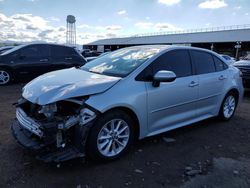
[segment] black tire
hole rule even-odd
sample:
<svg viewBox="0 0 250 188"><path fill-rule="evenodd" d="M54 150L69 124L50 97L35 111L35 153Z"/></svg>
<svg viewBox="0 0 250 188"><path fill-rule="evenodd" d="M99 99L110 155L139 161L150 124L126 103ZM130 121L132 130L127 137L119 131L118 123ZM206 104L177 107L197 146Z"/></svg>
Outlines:
<svg viewBox="0 0 250 188"><path fill-rule="evenodd" d="M218 117L222 120L224 121L228 121L233 117L237 107L238 101L238 99L237 94L236 94L233 92L229 92L225 97L221 105L219 115ZM224 106L226 102L226 101L229 97L233 97L235 101L235 106L231 116L227 117L225 116L224 111Z"/></svg>
<svg viewBox="0 0 250 188"><path fill-rule="evenodd" d="M134 123L133 119L127 114L121 110L114 110L106 113L97 119L94 125L90 130L87 141L86 146L87 157L91 160L98 161L108 161L116 159L123 155L129 148L131 145L134 139L135 133L135 131L133 127ZM97 142L98 136L101 131L106 124L112 120L113 120L117 119L122 120L125 122L129 129L129 137L126 145L122 151L121 151L117 154L113 156L106 156L101 153L98 148L98 144Z"/></svg>
<svg viewBox="0 0 250 188"><path fill-rule="evenodd" d="M11 83L13 78L12 73L9 69L3 68L0 67L0 74L4 72L4 76L5 75L7 74L9 77L8 81L6 82L4 82L4 81L0 79L0 86L2 86L7 85Z"/></svg>

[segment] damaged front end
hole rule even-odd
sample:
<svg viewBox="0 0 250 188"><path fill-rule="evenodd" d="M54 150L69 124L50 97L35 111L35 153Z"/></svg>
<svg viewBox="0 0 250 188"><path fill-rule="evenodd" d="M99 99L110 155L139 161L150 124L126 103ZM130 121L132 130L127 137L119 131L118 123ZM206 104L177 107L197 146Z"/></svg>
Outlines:
<svg viewBox="0 0 250 188"><path fill-rule="evenodd" d="M78 157L83 157L85 154L85 145L89 129L96 118L99 112L85 104L87 97L80 98L82 97L60 101L42 106L37 104L32 103L25 99L20 99L16 105L16 118L11 126L12 132L17 141L23 146L36 152L38 158L47 162L59 162Z"/></svg>

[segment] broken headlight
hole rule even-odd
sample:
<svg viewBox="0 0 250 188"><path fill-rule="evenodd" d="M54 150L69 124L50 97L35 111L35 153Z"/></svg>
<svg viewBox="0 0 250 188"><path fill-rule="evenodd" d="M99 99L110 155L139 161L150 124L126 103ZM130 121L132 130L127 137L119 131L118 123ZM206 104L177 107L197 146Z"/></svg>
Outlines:
<svg viewBox="0 0 250 188"><path fill-rule="evenodd" d="M80 125L83 125L91 121L96 118L96 116L95 112L94 112L91 110L87 108L85 108L81 110L80 113L80 119L79 121Z"/></svg>
<svg viewBox="0 0 250 188"><path fill-rule="evenodd" d="M42 106L40 110L39 109L39 113L45 114L44 115L48 118L49 118L53 117L55 112L57 112L57 108L56 103L51 103L53 104L50 104Z"/></svg>

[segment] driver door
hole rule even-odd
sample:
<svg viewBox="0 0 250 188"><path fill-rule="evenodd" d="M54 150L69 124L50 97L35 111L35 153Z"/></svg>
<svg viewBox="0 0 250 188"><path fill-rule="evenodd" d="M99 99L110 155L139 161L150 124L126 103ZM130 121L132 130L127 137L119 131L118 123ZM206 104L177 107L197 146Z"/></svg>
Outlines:
<svg viewBox="0 0 250 188"><path fill-rule="evenodd" d="M21 77L27 77L29 78L38 76L42 74L50 71L50 64L49 49L48 45L44 44L36 44L32 45L29 45L19 50L19 56L16 60L15 63L17 72L19 73Z"/></svg>
<svg viewBox="0 0 250 188"><path fill-rule="evenodd" d="M152 68L152 76L159 71L164 70L173 71L177 76L176 80L172 82L161 82L159 87L154 87L151 82L146 82L148 109L148 127L150 135L156 134L167 130L172 128L176 128L181 126L196 117L196 105L198 97L198 87L199 85L197 76L193 74L191 59L188 50L174 50L167 52L159 57L151 64Z"/></svg>

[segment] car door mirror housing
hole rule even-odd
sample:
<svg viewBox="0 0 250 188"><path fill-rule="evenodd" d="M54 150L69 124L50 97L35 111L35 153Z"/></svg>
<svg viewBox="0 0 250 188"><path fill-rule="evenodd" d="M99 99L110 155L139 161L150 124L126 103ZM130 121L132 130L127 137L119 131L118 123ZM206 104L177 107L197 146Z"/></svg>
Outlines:
<svg viewBox="0 0 250 188"><path fill-rule="evenodd" d="M155 87L159 87L161 81L162 82L172 82L176 79L176 75L175 73L171 71L170 71L163 70L159 71L154 75L153 80L153 86Z"/></svg>

